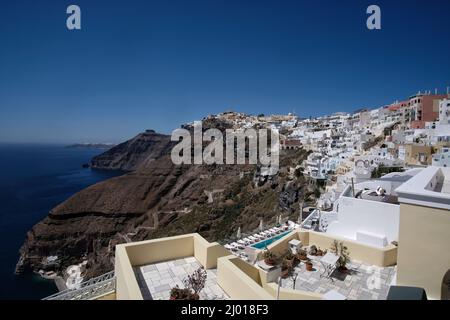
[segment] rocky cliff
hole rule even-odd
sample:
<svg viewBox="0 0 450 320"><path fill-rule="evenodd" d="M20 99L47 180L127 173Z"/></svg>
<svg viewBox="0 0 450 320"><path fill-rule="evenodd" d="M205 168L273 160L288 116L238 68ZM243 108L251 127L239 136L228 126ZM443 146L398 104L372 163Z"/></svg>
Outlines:
<svg viewBox="0 0 450 320"><path fill-rule="evenodd" d="M170 140L170 136L156 133L154 130L147 130L143 133L140 133L135 137L110 149L98 156L94 157L91 161L91 167L95 169L105 169L131 171L137 169L139 165L148 165L148 163L164 155L169 153L174 144Z"/></svg>
<svg viewBox="0 0 450 320"><path fill-rule="evenodd" d="M122 169L133 170L128 173L91 186L74 195L53 209L47 217L33 227L27 234L25 242L20 250L21 257L17 265L17 272L36 271L41 269L58 271L83 259L89 260L86 277L94 276L113 269L114 246L119 243L192 232L198 232L209 240L219 240L228 238L241 226L243 232L256 229L261 218L267 223L273 222L281 212L295 220L298 215L298 201L312 196L313 192L305 187L303 175L294 175L288 170L300 163L307 155L303 150L288 150L281 154L281 167L278 175L268 179L260 179L257 165L174 165L170 159L171 143L169 137L151 131L147 131L93 159L91 164L95 168ZM57 260L49 263L48 256L58 256Z"/></svg>

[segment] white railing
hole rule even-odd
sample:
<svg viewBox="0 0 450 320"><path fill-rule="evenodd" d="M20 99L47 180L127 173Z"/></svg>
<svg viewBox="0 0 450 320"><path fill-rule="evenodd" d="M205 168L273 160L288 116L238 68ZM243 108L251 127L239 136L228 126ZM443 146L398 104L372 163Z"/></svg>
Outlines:
<svg viewBox="0 0 450 320"><path fill-rule="evenodd" d="M316 225L318 225L320 218L320 210L316 209L310 213L310 214L301 224L301 228L308 229L314 229Z"/></svg>
<svg viewBox="0 0 450 320"><path fill-rule="evenodd" d="M81 283L79 289L68 289L57 293L47 297L42 300L89 300L115 291L115 277L114 270L110 272L100 276Z"/></svg>

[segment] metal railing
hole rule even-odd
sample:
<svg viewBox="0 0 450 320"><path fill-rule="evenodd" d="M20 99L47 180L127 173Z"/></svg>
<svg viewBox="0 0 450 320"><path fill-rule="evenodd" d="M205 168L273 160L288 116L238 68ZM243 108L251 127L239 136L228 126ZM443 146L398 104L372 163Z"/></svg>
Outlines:
<svg viewBox="0 0 450 320"><path fill-rule="evenodd" d="M47 297L42 300L89 300L100 296L106 294L111 293L115 291L115 276L114 271L112 271L97 277L81 283L79 289L67 289Z"/></svg>

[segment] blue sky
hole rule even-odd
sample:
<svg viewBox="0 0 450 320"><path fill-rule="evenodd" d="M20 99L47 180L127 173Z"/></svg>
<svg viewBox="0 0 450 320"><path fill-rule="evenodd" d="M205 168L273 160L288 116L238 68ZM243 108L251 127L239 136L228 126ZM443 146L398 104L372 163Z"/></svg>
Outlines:
<svg viewBox="0 0 450 320"><path fill-rule="evenodd" d="M286 113L294 110L301 118L341 111L352 111L362 107L378 107L422 90L445 89L450 83L450 2L445 0L423 1L351 1L179 0L116 1L112 0L31 1L11 0L0 3L0 142L121 142L148 128L167 133L182 123L229 109L251 113ZM82 31L69 31L66 27L66 7L71 4L80 5L82 13ZM366 7L377 3L382 9L382 30L370 31L366 29Z"/></svg>

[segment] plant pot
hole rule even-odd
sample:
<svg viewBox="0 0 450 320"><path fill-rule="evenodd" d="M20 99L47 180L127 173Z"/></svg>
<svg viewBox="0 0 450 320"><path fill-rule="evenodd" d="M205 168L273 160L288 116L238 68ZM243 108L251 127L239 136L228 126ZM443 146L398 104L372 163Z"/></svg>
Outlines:
<svg viewBox="0 0 450 320"><path fill-rule="evenodd" d="M178 296L170 296L169 300L199 300L199 295L197 294L188 294L190 295Z"/></svg>
<svg viewBox="0 0 450 320"><path fill-rule="evenodd" d="M287 268L288 269L283 269L281 272L281 278L286 279L289 275L289 271L291 271Z"/></svg>
<svg viewBox="0 0 450 320"><path fill-rule="evenodd" d="M348 268L344 266L339 266L338 268L339 272L344 273L348 272Z"/></svg>
<svg viewBox="0 0 450 320"><path fill-rule="evenodd" d="M294 259L288 260L290 259L287 259L285 260L287 265L290 267L292 267L294 264Z"/></svg>
<svg viewBox="0 0 450 320"><path fill-rule="evenodd" d="M299 258L301 261L305 261L308 260L307 255L300 255Z"/></svg>
<svg viewBox="0 0 450 320"><path fill-rule="evenodd" d="M195 294L190 295L189 300L199 300L200 299L198 294L197 293L193 293Z"/></svg>
<svg viewBox="0 0 450 320"><path fill-rule="evenodd" d="M272 266L276 264L276 263L277 262L272 259L264 259L264 262L268 265L272 265Z"/></svg>
<svg viewBox="0 0 450 320"><path fill-rule="evenodd" d="M309 262L309 261L305 263L306 270L309 271L313 271L313 266L312 262Z"/></svg>

